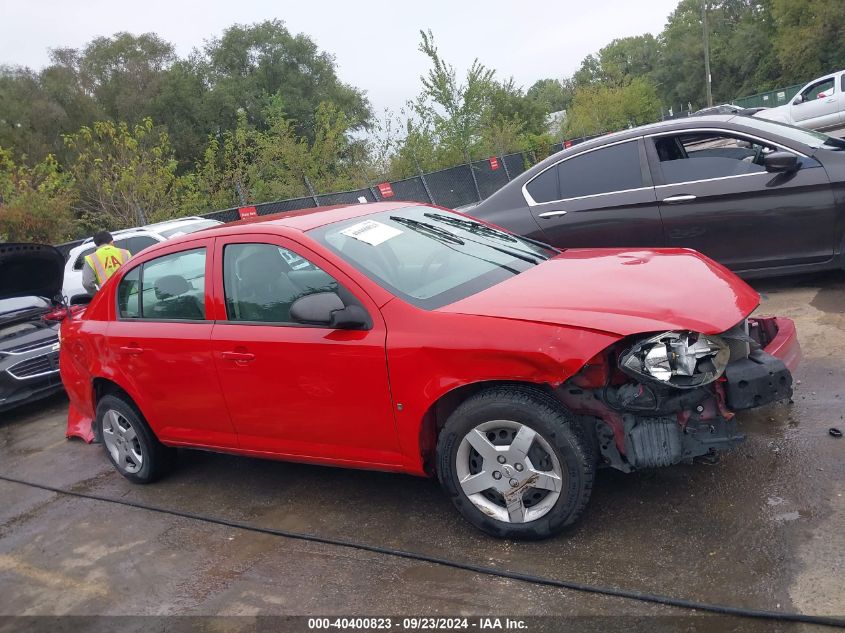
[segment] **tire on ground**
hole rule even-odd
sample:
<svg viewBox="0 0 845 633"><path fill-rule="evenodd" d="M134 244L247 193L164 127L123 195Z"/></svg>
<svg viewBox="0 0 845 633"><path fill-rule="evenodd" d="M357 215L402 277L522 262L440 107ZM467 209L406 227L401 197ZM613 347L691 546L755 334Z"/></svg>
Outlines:
<svg viewBox="0 0 845 633"><path fill-rule="evenodd" d="M108 458L117 471L132 482L141 484L152 483L168 472L175 465L177 449L163 445L155 436L141 413L132 401L126 397L111 394L103 397L99 400L96 410L96 426L98 435ZM141 469L135 473L128 472L116 463L106 444L103 431L104 417L109 410L114 410L125 418L135 430L143 460Z"/></svg>
<svg viewBox="0 0 845 633"><path fill-rule="evenodd" d="M576 522L584 510L591 495L595 471L595 462L585 430L559 402L540 389L528 386L506 386L487 389L467 399L451 414L439 435L437 446L437 473L439 481L463 516L476 527L492 535L499 537L530 540L548 538ZM554 506L542 517L526 523L509 523L492 518L477 508L462 490L456 471L456 458L461 441L475 426L491 420L509 420L528 426L543 437L556 453L562 470L569 479Z"/></svg>

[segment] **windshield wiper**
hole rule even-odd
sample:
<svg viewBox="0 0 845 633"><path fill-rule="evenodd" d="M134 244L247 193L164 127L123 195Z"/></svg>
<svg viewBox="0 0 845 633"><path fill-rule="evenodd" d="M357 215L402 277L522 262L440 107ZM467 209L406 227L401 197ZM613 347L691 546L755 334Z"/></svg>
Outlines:
<svg viewBox="0 0 845 633"><path fill-rule="evenodd" d="M390 216L391 220L418 232L439 240L461 245L465 245L465 241L460 238L449 231L430 224L409 218L394 216Z"/></svg>
<svg viewBox="0 0 845 633"><path fill-rule="evenodd" d="M436 213L424 213L424 216L431 219L476 233L493 237L512 243L519 242L516 238L496 229L472 220L453 217Z"/></svg>
<svg viewBox="0 0 845 633"><path fill-rule="evenodd" d="M428 223L412 219L395 216L390 216L390 219L406 226L421 233L426 234L436 239L440 239L464 246L467 241L484 246L534 265L538 264L537 259L523 252L493 245L489 243L481 242L467 238L463 239L457 236L449 231Z"/></svg>
<svg viewBox="0 0 845 633"><path fill-rule="evenodd" d="M458 218L436 213L424 213L425 217L454 226L464 229L470 232L499 239L506 242L519 244L521 242L526 242L550 251L559 252L557 249L545 243L521 236L518 238L507 233L473 220ZM539 253L528 251L519 251L534 258L538 257L546 260L550 258Z"/></svg>

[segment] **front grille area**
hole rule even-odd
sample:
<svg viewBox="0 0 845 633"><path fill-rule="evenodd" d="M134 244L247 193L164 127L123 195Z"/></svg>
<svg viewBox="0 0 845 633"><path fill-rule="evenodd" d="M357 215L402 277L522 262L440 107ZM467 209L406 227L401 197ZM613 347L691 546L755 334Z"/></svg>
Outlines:
<svg viewBox="0 0 845 633"><path fill-rule="evenodd" d="M57 342L58 342L58 335L50 338L24 344L5 349L2 353L20 354L40 348L50 346Z"/></svg>
<svg viewBox="0 0 845 633"><path fill-rule="evenodd" d="M12 377L18 379L22 379L31 378L59 371L59 352L55 351L50 353L34 357L21 362L14 365L7 370Z"/></svg>

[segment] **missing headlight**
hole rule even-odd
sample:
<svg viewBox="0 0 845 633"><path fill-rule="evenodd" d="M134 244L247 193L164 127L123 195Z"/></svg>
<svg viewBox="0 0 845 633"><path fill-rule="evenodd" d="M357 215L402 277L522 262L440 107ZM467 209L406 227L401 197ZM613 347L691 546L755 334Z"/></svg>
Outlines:
<svg viewBox="0 0 845 633"><path fill-rule="evenodd" d="M673 332L669 331L639 342L620 356L619 367L631 376L682 389L695 388L712 382L721 376L730 358L730 348L721 337L691 332Z"/></svg>

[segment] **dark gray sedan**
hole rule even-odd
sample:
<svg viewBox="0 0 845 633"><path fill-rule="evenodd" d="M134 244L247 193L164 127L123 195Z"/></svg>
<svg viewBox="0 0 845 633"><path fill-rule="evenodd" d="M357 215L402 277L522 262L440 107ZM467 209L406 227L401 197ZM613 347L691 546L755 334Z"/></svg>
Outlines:
<svg viewBox="0 0 845 633"><path fill-rule="evenodd" d="M755 118L739 116L703 116L660 123L601 137L557 153L525 172L467 213L518 233L562 247L686 247L696 249L748 278L834 268L845 266L845 141L819 133Z"/></svg>

